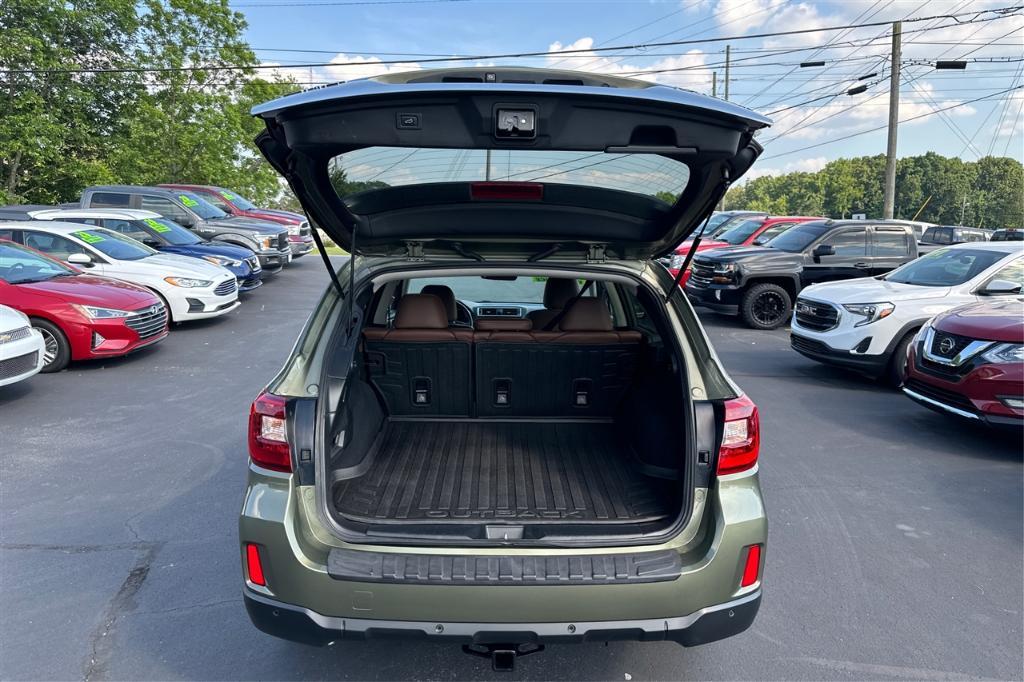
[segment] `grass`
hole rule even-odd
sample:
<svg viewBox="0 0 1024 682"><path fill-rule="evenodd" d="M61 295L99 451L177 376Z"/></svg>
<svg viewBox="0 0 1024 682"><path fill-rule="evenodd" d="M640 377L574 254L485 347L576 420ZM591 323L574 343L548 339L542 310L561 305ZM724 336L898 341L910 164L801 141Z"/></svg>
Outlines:
<svg viewBox="0 0 1024 682"><path fill-rule="evenodd" d="M326 251L328 255L346 256L350 254L340 247L335 245L331 245L326 247Z"/></svg>

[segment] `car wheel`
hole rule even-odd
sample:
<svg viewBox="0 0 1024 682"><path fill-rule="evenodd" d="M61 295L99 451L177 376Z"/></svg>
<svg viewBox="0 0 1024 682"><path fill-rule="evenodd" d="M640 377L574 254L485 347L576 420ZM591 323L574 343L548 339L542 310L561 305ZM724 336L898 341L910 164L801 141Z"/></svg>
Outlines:
<svg viewBox="0 0 1024 682"><path fill-rule="evenodd" d="M39 319L32 319L30 324L42 334L44 342L44 364L40 372L47 373L58 372L65 368L69 363L71 355L70 345L65 335L60 328L48 321Z"/></svg>
<svg viewBox="0 0 1024 682"><path fill-rule="evenodd" d="M753 286L744 294L740 308L741 315L746 324L752 328L767 330L774 329L784 324L790 317L792 310L792 303L789 293L781 286L770 283L761 283Z"/></svg>
<svg viewBox="0 0 1024 682"><path fill-rule="evenodd" d="M887 366L885 374L883 378L884 383L890 387L897 388L902 385L906 375L907 349L918 331L914 330L905 335L896 346Z"/></svg>

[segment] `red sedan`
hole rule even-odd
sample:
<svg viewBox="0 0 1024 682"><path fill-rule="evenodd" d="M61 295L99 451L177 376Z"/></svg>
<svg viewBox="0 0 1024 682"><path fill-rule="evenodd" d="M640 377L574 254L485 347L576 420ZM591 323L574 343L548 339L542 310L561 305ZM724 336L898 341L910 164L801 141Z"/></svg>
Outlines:
<svg viewBox="0 0 1024 682"><path fill-rule="evenodd" d="M819 217L791 216L778 217L766 216L757 216L737 222L731 221L725 230L716 234L712 238L704 240L698 245L697 252L729 246L746 246L764 243L799 223L823 219ZM668 267L673 276L677 276L693 241L686 241L679 245L672 257ZM681 286L685 284L689 276L689 269L680 282Z"/></svg>
<svg viewBox="0 0 1024 682"><path fill-rule="evenodd" d="M1021 428L1024 424L1024 301L1012 295L1005 298L958 307L935 318L921 330L908 352L907 372L903 390L908 397L933 410L992 426Z"/></svg>
<svg viewBox="0 0 1024 682"><path fill-rule="evenodd" d="M182 184L162 184L161 187L185 190L198 194L204 199L231 215L246 217L284 225L289 229L288 238L294 260L310 252L314 245L311 229L308 221L304 215L288 211L260 208L237 193L217 186Z"/></svg>
<svg viewBox="0 0 1024 682"><path fill-rule="evenodd" d="M89 275L31 249L6 240L0 240L0 302L29 316L32 326L40 331L45 341L43 372L57 372L71 361L124 355L162 340L168 333L167 311L161 301L152 293L141 287L115 279Z"/></svg>

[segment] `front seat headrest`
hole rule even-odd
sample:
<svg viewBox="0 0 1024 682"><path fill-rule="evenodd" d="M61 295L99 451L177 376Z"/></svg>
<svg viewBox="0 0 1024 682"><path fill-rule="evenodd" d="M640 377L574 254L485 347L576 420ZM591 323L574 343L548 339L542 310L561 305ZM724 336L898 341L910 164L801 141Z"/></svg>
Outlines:
<svg viewBox="0 0 1024 682"><path fill-rule="evenodd" d="M441 299L446 311L447 317L449 322L455 321L458 317L455 294L450 287L443 285L427 285L421 288L421 294L427 294L436 296Z"/></svg>
<svg viewBox="0 0 1024 682"><path fill-rule="evenodd" d="M613 324L611 316L604 302L597 298L590 297L578 299L565 313L559 325L562 332L579 331L593 332L598 331L613 331Z"/></svg>
<svg viewBox="0 0 1024 682"><path fill-rule="evenodd" d="M560 310L579 293L579 289L576 279L556 278L549 278L546 282L544 290L543 303L546 308L552 310Z"/></svg>
<svg viewBox="0 0 1024 682"><path fill-rule="evenodd" d="M448 319L443 303L438 296L427 294L408 294L399 300L397 312L394 323L394 329L446 329L448 325Z"/></svg>

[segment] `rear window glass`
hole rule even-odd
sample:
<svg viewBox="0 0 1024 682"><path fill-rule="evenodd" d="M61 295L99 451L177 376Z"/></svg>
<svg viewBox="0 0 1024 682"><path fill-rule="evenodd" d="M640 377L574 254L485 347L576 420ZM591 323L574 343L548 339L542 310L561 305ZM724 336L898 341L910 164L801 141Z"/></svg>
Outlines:
<svg viewBox="0 0 1024 682"><path fill-rule="evenodd" d="M409 280L407 293L420 293L425 286L434 285L442 285L451 288L457 300L473 303L543 303L546 277L519 276L514 279L487 279L479 277L418 278Z"/></svg>
<svg viewBox="0 0 1024 682"><path fill-rule="evenodd" d="M371 147L345 153L333 158L329 165L329 178L341 198L363 191L387 187L450 182L496 181L554 183L613 189L657 198L673 204L688 183L689 169L685 164L654 154L641 154L544 150L491 150L385 147Z"/></svg>

